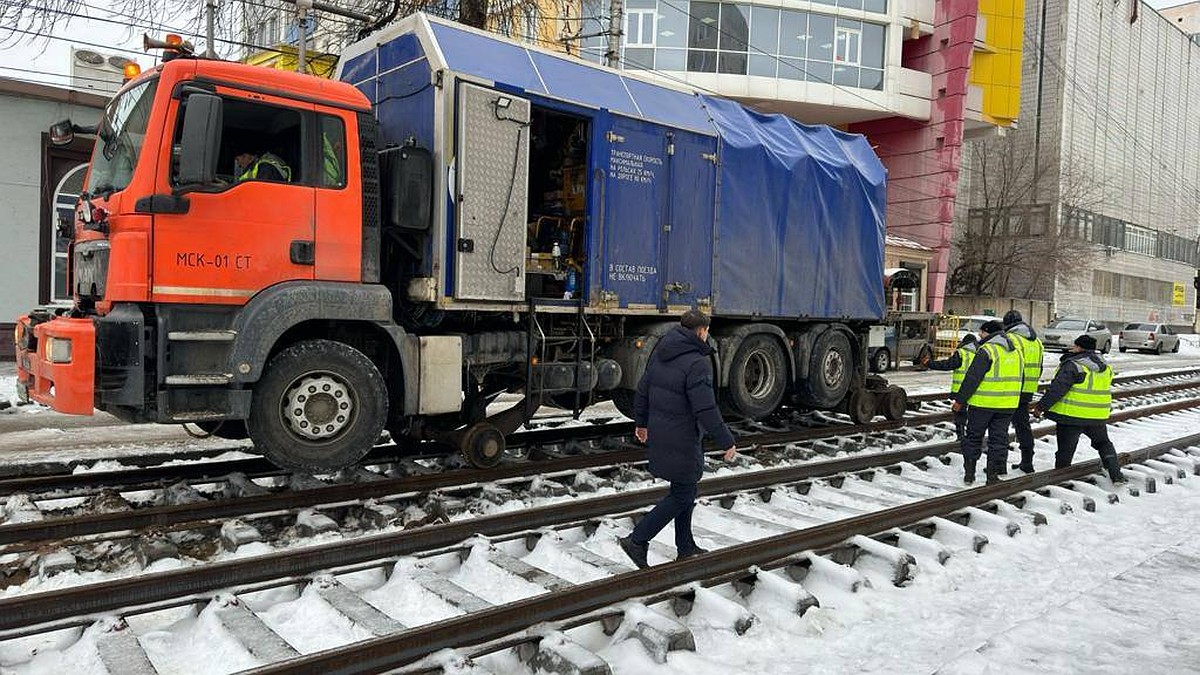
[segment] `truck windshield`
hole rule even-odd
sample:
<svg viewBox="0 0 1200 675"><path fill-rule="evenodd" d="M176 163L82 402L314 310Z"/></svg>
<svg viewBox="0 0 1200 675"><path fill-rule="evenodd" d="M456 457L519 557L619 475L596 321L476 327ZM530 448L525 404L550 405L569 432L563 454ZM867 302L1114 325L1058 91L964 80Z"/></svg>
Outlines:
<svg viewBox="0 0 1200 675"><path fill-rule="evenodd" d="M91 193L109 193L123 189L129 184L143 144L158 80L155 78L137 85L114 98L107 107L98 132L99 139L94 147L87 189Z"/></svg>

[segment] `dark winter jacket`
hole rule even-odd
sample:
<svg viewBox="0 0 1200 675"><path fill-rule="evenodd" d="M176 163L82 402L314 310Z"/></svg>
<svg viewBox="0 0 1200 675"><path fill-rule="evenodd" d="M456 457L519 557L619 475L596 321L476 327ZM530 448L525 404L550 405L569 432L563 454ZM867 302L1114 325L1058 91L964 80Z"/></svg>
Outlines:
<svg viewBox="0 0 1200 675"><path fill-rule="evenodd" d="M932 360L925 364L929 370L940 371L953 371L962 365L962 356L957 348L948 358L940 360Z"/></svg>
<svg viewBox="0 0 1200 675"><path fill-rule="evenodd" d="M973 360L965 375L959 390L954 396L954 400L966 405L992 366L991 359L983 346L987 344L997 344L1007 349L1013 349L1014 345L1008 337L1002 334L996 334L981 343Z"/></svg>
<svg viewBox="0 0 1200 675"><path fill-rule="evenodd" d="M704 462L701 446L702 432L711 437L719 448L725 449L734 446L733 436L723 421L715 400L709 356L714 351L692 331L678 325L659 340L638 387L635 402L635 421L637 426L648 428L648 447L649 471L655 476L672 482L697 483L702 475Z"/></svg>
<svg viewBox="0 0 1200 675"><path fill-rule="evenodd" d="M1060 401L1075 384L1082 383L1086 378L1085 369L1075 364L1078 360L1090 360L1102 368L1106 364L1102 357L1094 351L1086 350L1078 353L1068 352L1061 357L1061 365L1056 375L1037 405L1047 417L1053 420L1070 422L1080 424L1081 420L1057 414L1049 411L1051 407ZM1090 421L1096 423L1103 423L1096 421Z"/></svg>

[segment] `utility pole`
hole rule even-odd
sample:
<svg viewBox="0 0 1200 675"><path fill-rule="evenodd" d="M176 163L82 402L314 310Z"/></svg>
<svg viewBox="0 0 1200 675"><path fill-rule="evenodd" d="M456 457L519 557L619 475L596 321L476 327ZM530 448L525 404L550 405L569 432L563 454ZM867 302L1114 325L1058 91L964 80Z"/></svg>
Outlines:
<svg viewBox="0 0 1200 675"><path fill-rule="evenodd" d="M309 10L312 8L312 0L297 0L296 4L297 12L298 41L297 56L298 61L297 66L297 71L301 73L307 73L306 53L307 33L307 19Z"/></svg>
<svg viewBox="0 0 1200 675"><path fill-rule="evenodd" d="M206 34L207 46L205 56L214 60L217 56L214 46L214 17L217 6L217 0L207 0L206 5Z"/></svg>
<svg viewBox="0 0 1200 675"><path fill-rule="evenodd" d="M624 0L610 0L610 24L607 39L606 65L613 68L620 68L620 54L621 36L623 31L624 15Z"/></svg>

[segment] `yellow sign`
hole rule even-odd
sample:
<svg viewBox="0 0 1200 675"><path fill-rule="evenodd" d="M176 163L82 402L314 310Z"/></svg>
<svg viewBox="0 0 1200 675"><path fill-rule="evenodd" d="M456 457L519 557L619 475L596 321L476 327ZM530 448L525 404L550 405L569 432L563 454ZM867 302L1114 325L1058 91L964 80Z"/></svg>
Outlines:
<svg viewBox="0 0 1200 675"><path fill-rule="evenodd" d="M1185 285L1181 283L1173 283L1173 300L1172 302L1173 306L1184 306L1186 303L1186 296Z"/></svg>

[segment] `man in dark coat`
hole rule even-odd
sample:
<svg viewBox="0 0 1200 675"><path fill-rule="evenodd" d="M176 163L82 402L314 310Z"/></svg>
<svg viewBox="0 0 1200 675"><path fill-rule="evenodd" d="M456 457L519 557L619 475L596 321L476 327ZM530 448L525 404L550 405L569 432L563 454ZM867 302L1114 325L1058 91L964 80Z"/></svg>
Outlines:
<svg viewBox="0 0 1200 675"><path fill-rule="evenodd" d="M1034 442L1029 409L1037 390L1042 371L1044 347L1036 331L1025 322L1020 312L1014 309L1007 312L1003 318L1005 333L1022 354L1023 366L1023 378L1020 405L1013 415L1012 420L1020 451L1020 462L1012 466L1026 473L1033 473Z"/></svg>
<svg viewBox="0 0 1200 675"><path fill-rule="evenodd" d="M967 371L977 350L977 339L974 334L968 333L961 338L957 348L948 358L940 360L932 360L928 354L924 355L921 362L924 367L936 371L952 371L951 395L957 394ZM967 411L965 407L954 413L954 420L957 438L961 442L965 434L967 419Z"/></svg>
<svg viewBox="0 0 1200 675"><path fill-rule="evenodd" d="M957 413L967 407L967 420L966 431L961 443L964 460L964 482L969 485L974 483L977 461L981 455L985 434L987 438L986 476L989 484L999 481L999 476L1005 473L1008 444L1008 429L1013 411L1020 403L1023 364L1019 352L1004 332L1002 322L993 320L983 324L979 331L980 343L955 397L952 410Z"/></svg>
<svg viewBox="0 0 1200 675"><path fill-rule="evenodd" d="M1107 433L1107 420L1110 416L1112 369L1096 351L1096 339L1086 334L1078 337L1069 352L1063 355L1056 375L1039 402L1030 406L1030 412L1037 416L1044 414L1056 422L1057 451L1055 458L1055 469L1070 466L1081 435L1086 435L1099 454L1102 464L1115 484L1125 481L1115 449Z"/></svg>
<svg viewBox="0 0 1200 675"><path fill-rule="evenodd" d="M648 542L671 521L675 520L675 537L678 560L704 552L694 541L691 530L691 517L704 465L701 432L714 439L718 446L726 448L725 459L730 462L735 454L734 438L721 417L715 398L709 357L714 351L707 345L709 318L696 309L683 313L680 324L661 338L638 385L635 403L635 434L638 440L648 444L649 471L655 476L670 482L670 492L638 524L630 535L619 540L621 547L639 568L647 567Z"/></svg>

